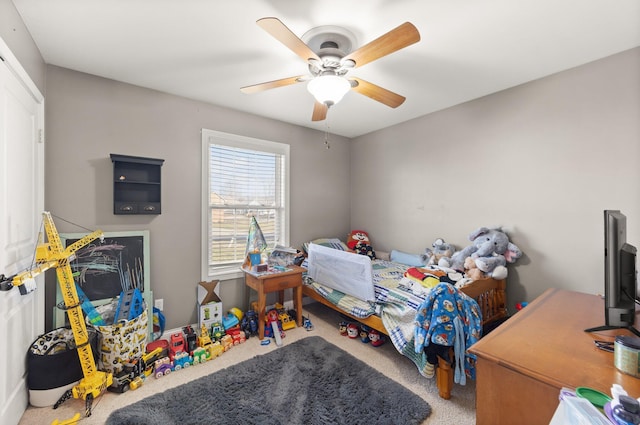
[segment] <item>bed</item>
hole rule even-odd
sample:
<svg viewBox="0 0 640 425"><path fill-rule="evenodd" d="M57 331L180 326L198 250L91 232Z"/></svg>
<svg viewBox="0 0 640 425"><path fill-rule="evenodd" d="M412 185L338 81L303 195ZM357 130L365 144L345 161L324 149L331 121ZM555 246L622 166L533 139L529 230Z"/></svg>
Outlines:
<svg viewBox="0 0 640 425"><path fill-rule="evenodd" d="M373 259L347 251L346 246L335 239L305 245L308 257L304 264L308 271L304 279L303 294L340 313L387 336L399 352L412 360L424 377L434 377L433 363L437 363L435 377L440 397L449 400L454 384L454 373L458 383L458 372L454 368L453 345L443 344L435 362L424 351L416 352L413 337L418 309L429 297L430 290L426 290L405 276L411 266L383 259ZM456 282L460 292L476 301L482 326L507 317L505 304L506 294L506 281L487 278L473 281L463 277Z"/></svg>

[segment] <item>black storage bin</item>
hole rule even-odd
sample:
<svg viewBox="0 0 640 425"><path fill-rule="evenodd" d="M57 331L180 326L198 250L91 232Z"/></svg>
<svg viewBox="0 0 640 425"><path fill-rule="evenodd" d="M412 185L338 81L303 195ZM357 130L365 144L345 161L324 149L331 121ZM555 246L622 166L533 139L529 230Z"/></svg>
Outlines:
<svg viewBox="0 0 640 425"><path fill-rule="evenodd" d="M36 407L40 407L52 405L63 395L65 391L78 381L83 378L83 373L75 343L72 330L68 327L61 327L39 336L31 345L27 353L27 384L30 396L30 403ZM98 338L98 332L92 328L87 328L94 359L97 360L99 351Z"/></svg>

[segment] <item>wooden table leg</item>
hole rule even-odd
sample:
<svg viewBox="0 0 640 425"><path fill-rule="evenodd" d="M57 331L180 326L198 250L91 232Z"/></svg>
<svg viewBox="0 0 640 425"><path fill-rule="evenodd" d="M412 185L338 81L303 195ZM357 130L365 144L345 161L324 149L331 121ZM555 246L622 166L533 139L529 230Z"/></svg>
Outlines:
<svg viewBox="0 0 640 425"><path fill-rule="evenodd" d="M259 340L264 339L265 319L266 295L262 289L261 285L258 291L258 332Z"/></svg>
<svg viewBox="0 0 640 425"><path fill-rule="evenodd" d="M294 305L296 310L297 316L297 325L301 328L303 324L302 319L302 286L297 286L293 289Z"/></svg>

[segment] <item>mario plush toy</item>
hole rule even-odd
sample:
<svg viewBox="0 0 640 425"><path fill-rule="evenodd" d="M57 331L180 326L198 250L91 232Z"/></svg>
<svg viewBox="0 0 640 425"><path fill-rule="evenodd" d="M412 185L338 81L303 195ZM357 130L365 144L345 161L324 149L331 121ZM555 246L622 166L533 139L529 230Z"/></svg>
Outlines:
<svg viewBox="0 0 640 425"><path fill-rule="evenodd" d="M365 255L369 256L372 260L376 258L375 253L370 243L368 235L365 231L359 230L353 230L348 234L347 241L347 246L357 254Z"/></svg>

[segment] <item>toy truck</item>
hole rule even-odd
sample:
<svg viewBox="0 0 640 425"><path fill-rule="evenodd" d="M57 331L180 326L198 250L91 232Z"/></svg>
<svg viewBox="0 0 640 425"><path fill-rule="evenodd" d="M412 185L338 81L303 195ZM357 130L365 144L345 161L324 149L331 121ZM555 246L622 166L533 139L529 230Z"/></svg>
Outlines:
<svg viewBox="0 0 640 425"><path fill-rule="evenodd" d="M216 341L207 347L211 357L210 358L212 359L217 357L224 353L224 348L220 342Z"/></svg>
<svg viewBox="0 0 640 425"><path fill-rule="evenodd" d="M211 353L205 348L201 347L197 347L192 353L193 363L195 365L202 363L204 363L209 360L211 359Z"/></svg>
<svg viewBox="0 0 640 425"><path fill-rule="evenodd" d="M155 361L154 366L154 376L158 379L162 377L171 373L173 369L172 366L173 366L169 357L163 357Z"/></svg>
<svg viewBox="0 0 640 425"><path fill-rule="evenodd" d="M176 332L170 336L169 357L172 362L177 353L186 351L184 334L181 332Z"/></svg>
<svg viewBox="0 0 640 425"><path fill-rule="evenodd" d="M227 330L227 335L231 335L233 341L233 345L237 345L242 343L246 341L246 336L245 331L241 330L238 326L235 327Z"/></svg>
<svg viewBox="0 0 640 425"><path fill-rule="evenodd" d="M231 335L226 334L221 338L220 342L225 352L232 348L233 344L233 339L231 336Z"/></svg>
<svg viewBox="0 0 640 425"><path fill-rule="evenodd" d="M186 351L190 353L192 353L197 347L197 336L195 332L191 326L187 326L183 328L183 331L185 336L186 344Z"/></svg>
<svg viewBox="0 0 640 425"><path fill-rule="evenodd" d="M246 337L258 335L258 317L257 313L253 310L248 310L243 317L241 321L241 328L245 331Z"/></svg>
<svg viewBox="0 0 640 425"><path fill-rule="evenodd" d="M106 389L111 392L123 393L129 390L129 389L134 390L140 387L143 383L144 378L145 378L152 373L155 360L162 354L162 348L156 348L156 349L137 358L132 361L124 363L122 371L113 376L113 383Z"/></svg>
<svg viewBox="0 0 640 425"><path fill-rule="evenodd" d="M174 356L173 365L173 370L178 371L184 368L191 366L193 360L191 356L186 352L179 352Z"/></svg>
<svg viewBox="0 0 640 425"><path fill-rule="evenodd" d="M211 338L215 341L219 341L225 334L225 332L222 323L218 322L214 322L211 326Z"/></svg>

